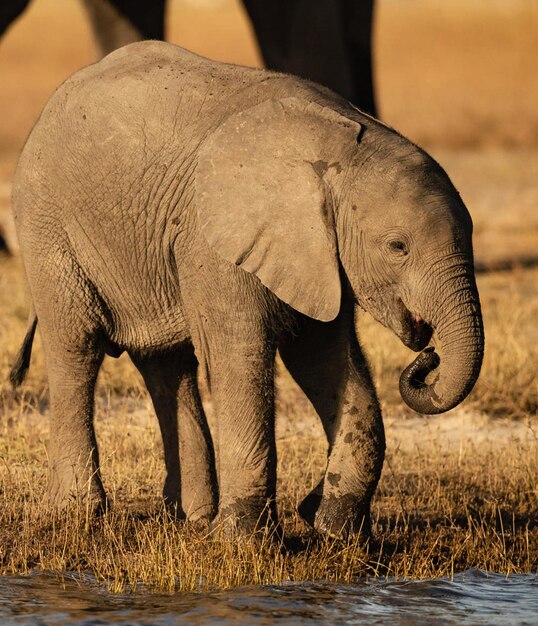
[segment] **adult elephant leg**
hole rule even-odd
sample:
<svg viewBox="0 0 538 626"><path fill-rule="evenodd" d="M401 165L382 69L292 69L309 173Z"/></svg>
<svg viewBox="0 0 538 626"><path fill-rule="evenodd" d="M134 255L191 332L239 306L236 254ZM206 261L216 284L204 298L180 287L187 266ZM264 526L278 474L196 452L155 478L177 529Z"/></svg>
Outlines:
<svg viewBox="0 0 538 626"><path fill-rule="evenodd" d="M217 461L219 489L219 511L214 523L214 527L235 528L248 534L267 522L277 524L276 503L276 452L274 426L274 362L275 348L253 338L251 342L220 351L211 359L209 372L213 399L216 407L218 438Z"/></svg>
<svg viewBox="0 0 538 626"><path fill-rule="evenodd" d="M164 39L165 0L82 0L88 13L98 48L99 56L103 56L126 44L146 39Z"/></svg>
<svg viewBox="0 0 538 626"><path fill-rule="evenodd" d="M25 269L46 358L50 397L50 439L48 448L49 466L49 492L51 503L59 509L74 499L84 500L95 513L106 508L106 498L100 474L98 449L93 422L95 385L104 354L102 342L103 307L95 289L74 257L69 243L60 232L51 232L48 222L42 223L36 210L32 225L18 233L24 252Z"/></svg>
<svg viewBox="0 0 538 626"><path fill-rule="evenodd" d="M51 405L49 455L49 492L52 505L59 509L75 499L82 500L90 503L91 508L98 512L106 509L106 498L100 474L98 448L93 424L94 392L98 371L103 359L103 353L90 338L84 337L77 343L69 343L49 334L47 321L41 315L39 320L47 361Z"/></svg>
<svg viewBox="0 0 538 626"><path fill-rule="evenodd" d="M144 358L133 356L133 360L143 377L151 397L158 419L162 436L166 469L167 474L163 491L164 498L166 505L180 516L185 516L192 520L213 518L216 510L216 484L213 446L199 394L196 377L197 362L190 347L180 351L168 352Z"/></svg>
<svg viewBox="0 0 538 626"><path fill-rule="evenodd" d="M296 0L292 3L287 0L243 0L257 36L266 66L270 69L293 74L315 81L332 89L349 99L351 95L351 80L344 43L339 2L334 0Z"/></svg>
<svg viewBox="0 0 538 626"><path fill-rule="evenodd" d="M2 0L0 7L0 36L8 29L12 22L20 16L27 7L30 1L31 0Z"/></svg>
<svg viewBox="0 0 538 626"><path fill-rule="evenodd" d="M378 116L375 95L373 72L373 46L372 35L374 22L375 0L340 0L346 56L350 73L350 95L349 100L355 104L359 109L376 117Z"/></svg>
<svg viewBox="0 0 538 626"><path fill-rule="evenodd" d="M324 323L304 318L296 335L281 346L280 351L284 363L312 403L320 416L329 441L329 454L325 475L316 488L304 499L299 508L302 517L320 532L335 536L360 531L365 534L370 533L370 503L381 473L385 447L384 431L380 409L365 359L355 336L352 309L343 309L334 322Z"/></svg>
<svg viewBox="0 0 538 626"><path fill-rule="evenodd" d="M376 111L373 89L371 39L374 0L274 0L243 0L257 36L265 64L270 69L293 74L312 80L330 88L352 102L363 111L375 115Z"/></svg>

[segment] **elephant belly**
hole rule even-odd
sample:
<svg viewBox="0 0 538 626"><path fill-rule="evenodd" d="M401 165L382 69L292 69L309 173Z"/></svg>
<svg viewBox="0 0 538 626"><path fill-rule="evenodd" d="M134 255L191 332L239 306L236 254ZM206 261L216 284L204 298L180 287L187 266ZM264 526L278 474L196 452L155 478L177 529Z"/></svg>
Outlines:
<svg viewBox="0 0 538 626"><path fill-rule="evenodd" d="M160 298L155 293L142 290L136 291L121 291L117 294L111 294L112 297L104 298L104 326L106 335L110 343L121 350L126 350L130 352L143 352L147 350L165 350L190 342L190 338L181 304L178 300L173 299L170 293Z"/></svg>
<svg viewBox="0 0 538 626"><path fill-rule="evenodd" d="M185 322L184 316L180 307L165 311L157 311L155 306L151 311L143 308L139 309L132 308L127 311L116 311L113 315L106 334L109 341L118 351L139 352L161 350L165 350L185 344L190 343L190 337Z"/></svg>

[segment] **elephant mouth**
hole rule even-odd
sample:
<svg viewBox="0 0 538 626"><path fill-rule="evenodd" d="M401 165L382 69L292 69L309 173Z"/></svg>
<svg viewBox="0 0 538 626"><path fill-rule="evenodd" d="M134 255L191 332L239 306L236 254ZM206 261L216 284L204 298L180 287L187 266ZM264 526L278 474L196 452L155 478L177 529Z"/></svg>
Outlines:
<svg viewBox="0 0 538 626"><path fill-rule="evenodd" d="M427 322L418 315L411 313L400 299L400 311L401 333L399 333L400 338L407 347L416 352L423 350L429 343L432 337L433 329Z"/></svg>

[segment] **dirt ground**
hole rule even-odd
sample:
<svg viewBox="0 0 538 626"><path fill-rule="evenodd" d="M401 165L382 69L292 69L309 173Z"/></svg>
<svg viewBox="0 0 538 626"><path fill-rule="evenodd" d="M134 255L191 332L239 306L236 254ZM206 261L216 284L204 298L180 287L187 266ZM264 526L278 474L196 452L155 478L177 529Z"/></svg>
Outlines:
<svg viewBox="0 0 538 626"><path fill-rule="evenodd" d="M375 506L375 521L402 550L423 550L410 519L424 520L431 532L431 563L408 564L402 556L398 572L413 575L450 574L450 567L496 567L501 571L536 571L538 455L538 384L538 132L538 2L531 0L379 0L375 35L376 79L382 119L428 149L449 173L473 216L475 252L487 340L483 371L475 390L462 406L443 417L419 418L404 407L398 393L398 375L412 356L391 333L363 315L357 324L370 361L386 418L388 455ZM24 571L24 564L53 568L84 567L84 563L61 558L53 551L44 558L26 516L14 509L41 502L46 483L47 385L42 353L38 341L28 381L20 397L14 399L7 384L7 371L24 333L27 311L21 260L0 255L0 456L5 462L0 471L0 535L17 518L29 537L13 539L15 558L0 546L0 571ZM61 80L94 57L91 38L81 7L73 0L34 0L32 7L0 43L0 225L7 239L13 239L9 210L10 181L22 143L50 93ZM105 480L114 502L134 508L143 499L156 503L163 475L156 421L142 382L126 358L106 362L98 390L97 423ZM261 61L243 11L236 0L170 0L168 39L216 59L256 66ZM322 433L311 408L283 369L279 368L278 431L282 510L292 510L308 488L316 484L326 451ZM511 540L496 524L506 518L513 521ZM468 545L476 546L458 561L453 555ZM296 532L304 532L296 518L290 518ZM344 551L333 561L343 567ZM303 575L322 576L321 569ZM360 554L354 571L361 571Z"/></svg>

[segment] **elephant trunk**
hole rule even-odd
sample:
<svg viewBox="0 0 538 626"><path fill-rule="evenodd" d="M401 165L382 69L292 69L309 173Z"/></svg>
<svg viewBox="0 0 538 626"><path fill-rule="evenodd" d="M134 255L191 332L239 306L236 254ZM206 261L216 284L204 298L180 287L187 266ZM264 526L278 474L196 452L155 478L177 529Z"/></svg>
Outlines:
<svg viewBox="0 0 538 626"><path fill-rule="evenodd" d="M403 399L411 408L420 413L431 414L441 413L452 409L465 399L472 389L478 377L483 359L484 335L479 298L472 270L466 265L437 277L437 294L448 284L450 288L449 294L439 302L438 306L431 316L431 324L435 329L440 348L441 358L437 355L433 348L427 348L403 371L400 380L400 392ZM432 382L426 382L426 377L439 367Z"/></svg>

